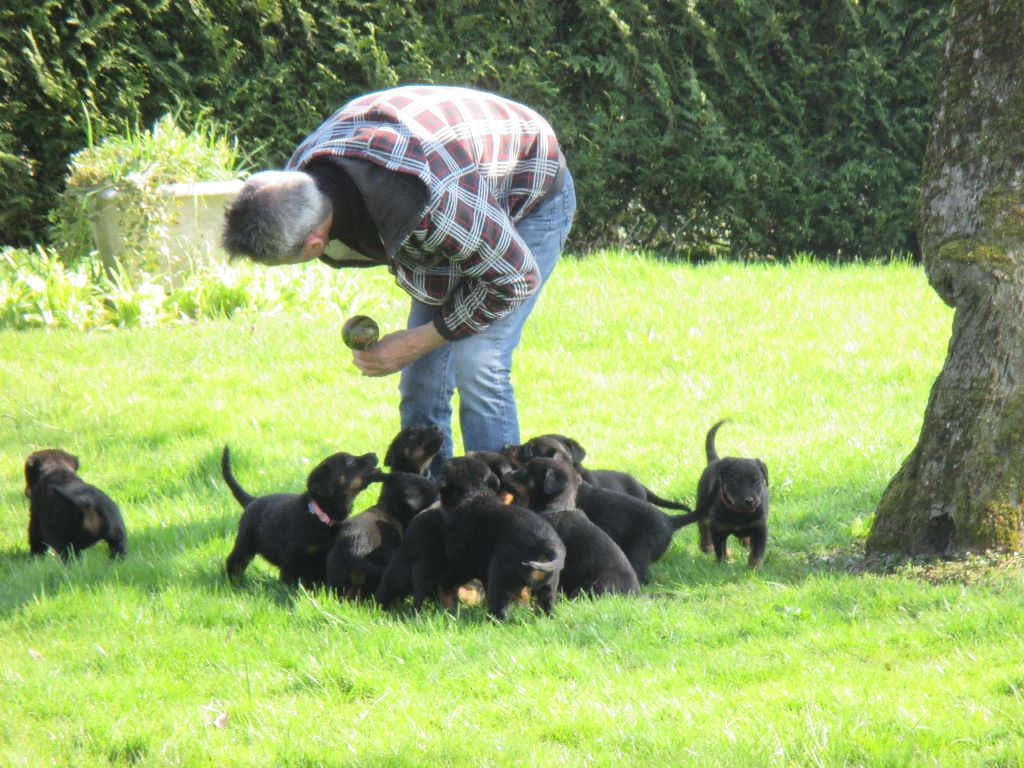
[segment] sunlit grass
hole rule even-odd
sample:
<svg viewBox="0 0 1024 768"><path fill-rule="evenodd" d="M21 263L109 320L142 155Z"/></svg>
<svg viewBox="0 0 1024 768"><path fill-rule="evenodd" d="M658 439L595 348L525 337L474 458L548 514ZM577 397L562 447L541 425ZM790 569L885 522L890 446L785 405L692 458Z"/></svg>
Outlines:
<svg viewBox="0 0 1024 768"><path fill-rule="evenodd" d="M739 559L721 567L696 550L694 530L681 531L639 599L561 602L551 620L517 609L508 625L497 625L475 608L455 619L430 610L417 617L282 589L272 568L256 561L239 588L228 586L222 572L240 511L219 477L218 452L229 442L238 478L254 493L299 489L313 463L334 450L382 452L398 427L396 380L359 377L339 337L343 317L364 310L388 329L402 325L406 302L384 273L334 273L315 265L274 272L288 298L274 311L243 310L225 318L116 331L0 331L0 681L0 763L7 765L301 766L750 765L1019 765L1024 751L1022 607L1019 570L961 583L856 573L841 566L863 540L877 498L916 440L927 396L945 353L951 317L913 265L688 266L613 254L560 264L527 330L514 370L524 436L554 430L575 436L589 450L588 465L631 470L661 494L691 500L703 462L703 435L717 418L730 417L717 440L721 453L762 457L774 488L765 570L750 574ZM120 501L130 532L128 560L111 565L101 545L69 567L27 557L21 467L29 450L62 445L82 457L82 474Z"/></svg>

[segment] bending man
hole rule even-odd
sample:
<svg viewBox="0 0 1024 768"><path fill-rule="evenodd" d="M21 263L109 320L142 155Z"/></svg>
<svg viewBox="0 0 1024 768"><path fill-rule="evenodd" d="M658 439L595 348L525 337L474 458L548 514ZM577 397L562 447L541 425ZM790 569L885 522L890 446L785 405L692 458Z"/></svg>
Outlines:
<svg viewBox="0 0 1024 768"><path fill-rule="evenodd" d="M510 378L512 358L526 320L553 268L571 227L576 204L573 183L553 131L545 119L524 105L482 91L442 86L406 86L361 96L340 108L297 147L284 171L268 171L251 176L226 211L223 243L226 251L270 266L319 259L334 267L386 265L412 300L407 329L388 334L366 350L353 353L354 364L367 376L383 376L400 371L401 425L437 425L446 435L439 461L453 455L451 424L453 392L458 389L464 450L499 450L506 444L520 442L517 410Z"/></svg>

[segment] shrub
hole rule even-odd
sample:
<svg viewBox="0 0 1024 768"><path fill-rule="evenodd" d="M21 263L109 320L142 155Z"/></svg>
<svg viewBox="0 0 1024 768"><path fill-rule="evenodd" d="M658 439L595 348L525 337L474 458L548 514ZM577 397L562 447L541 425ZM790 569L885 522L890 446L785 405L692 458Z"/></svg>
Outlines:
<svg viewBox="0 0 1024 768"><path fill-rule="evenodd" d="M244 163L236 144L214 125L200 120L188 133L180 128L172 115L165 115L155 122L150 130L128 129L123 134L111 136L78 152L71 158L66 185L57 208L50 214L54 229L53 242L68 261L75 262L93 250L93 235L90 222L102 205L115 205L123 225L124 252L131 254L133 266L153 271L161 245L171 224L173 200L159 193L160 187L167 183L229 180L239 177ZM114 197L104 197L113 191Z"/></svg>
<svg viewBox="0 0 1024 768"><path fill-rule="evenodd" d="M678 255L787 256L801 250L828 257L867 257L916 248L914 219L919 175L949 0L890 0L872 3L835 0L812 4L796 0L727 0L723 2L644 2L640 0L583 0L573 3L450 0L444 4L386 0L268 0L258 3L41 0L0 10L0 242L31 243L38 239L45 212L56 204L67 159L84 144L90 121L98 136L108 136L125 122L146 124L176 109L188 121L206 112L230 126L261 167L281 166L299 140L337 106L359 93L408 82L435 82L482 87L530 104L549 117L565 144L582 203L570 246L577 250L624 245Z"/></svg>

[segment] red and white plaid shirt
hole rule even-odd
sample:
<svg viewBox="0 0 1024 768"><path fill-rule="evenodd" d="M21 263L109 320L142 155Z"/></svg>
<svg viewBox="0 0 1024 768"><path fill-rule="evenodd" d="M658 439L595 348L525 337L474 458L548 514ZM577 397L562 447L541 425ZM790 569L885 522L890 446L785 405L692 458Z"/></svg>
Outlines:
<svg viewBox="0 0 1024 768"><path fill-rule="evenodd" d="M441 307L434 323L445 337L455 340L479 332L520 305L537 289L540 279L536 261L513 227L551 187L562 162L557 140L548 121L524 105L490 94L463 88L436 86L406 86L361 96L339 109L299 145L288 163L288 169L303 169L315 158L328 155L358 158L422 179L430 195L424 214L389 262L399 284L417 300Z"/></svg>

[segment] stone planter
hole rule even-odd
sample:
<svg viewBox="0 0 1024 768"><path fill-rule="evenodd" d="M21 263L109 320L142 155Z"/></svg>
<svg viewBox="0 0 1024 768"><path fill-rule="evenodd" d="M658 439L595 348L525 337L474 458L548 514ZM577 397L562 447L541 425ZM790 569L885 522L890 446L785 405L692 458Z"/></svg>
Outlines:
<svg viewBox="0 0 1024 768"><path fill-rule="evenodd" d="M169 184L158 188L157 193L166 199L168 214L165 231L160 236L156 247L155 264L153 255L146 256L147 263L141 263L143 256L126 252L125 232L132 212L119 203L119 190L109 189L94 196L89 218L96 247L106 267L113 267L116 259L133 274L143 271L168 277L174 283L180 283L194 267L202 263L226 259L219 246L224 208L240 189L243 183L239 180Z"/></svg>

